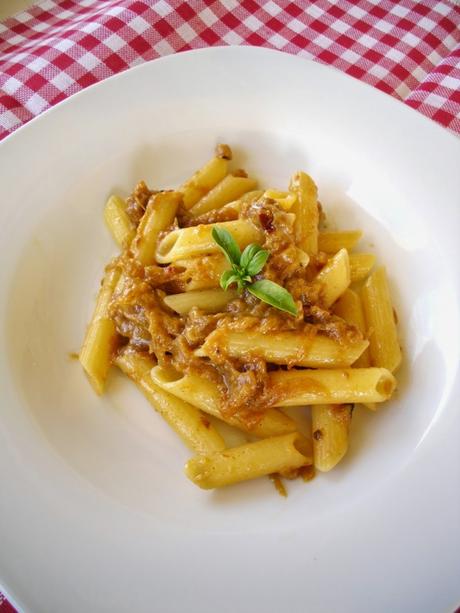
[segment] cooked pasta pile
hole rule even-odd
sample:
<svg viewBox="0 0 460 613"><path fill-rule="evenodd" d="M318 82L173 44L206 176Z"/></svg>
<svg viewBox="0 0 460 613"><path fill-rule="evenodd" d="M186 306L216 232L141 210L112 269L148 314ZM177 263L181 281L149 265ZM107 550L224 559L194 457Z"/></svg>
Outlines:
<svg viewBox="0 0 460 613"><path fill-rule="evenodd" d="M103 393L109 369L113 363L134 381L154 407L196 455L186 464L186 475L201 488L209 489L264 475L310 478L314 469L329 471L346 455L353 406L358 403L373 411L393 394L396 384L393 374L402 359L384 267L375 268L373 254L351 252L362 235L357 229L338 232L321 231L324 216L313 180L304 171L293 174L287 191L263 190L242 170L229 170L233 153L227 145L218 145L215 156L177 190L151 190L142 180L126 200L112 195L105 207L105 221L122 252L106 268L94 313L80 353L80 361L98 395ZM246 443L229 449L219 428L222 421L244 433ZM311 423L300 425L283 411L283 407L294 407L311 405Z"/></svg>

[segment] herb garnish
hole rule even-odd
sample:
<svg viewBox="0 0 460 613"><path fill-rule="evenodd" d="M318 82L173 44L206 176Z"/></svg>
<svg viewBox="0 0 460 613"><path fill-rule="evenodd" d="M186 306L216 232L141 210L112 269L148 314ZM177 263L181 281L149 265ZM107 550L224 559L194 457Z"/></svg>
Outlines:
<svg viewBox="0 0 460 613"><path fill-rule="evenodd" d="M212 230L212 237L223 252L231 266L230 270L225 271L221 276L220 285L226 292L232 284L236 284L239 291L245 289L262 301L278 309L289 313L297 316L297 309L292 295L283 287L267 279L258 280L253 282L252 277L258 274L264 267L271 253L254 243L249 245L241 252L238 245L230 233L222 227L216 226Z"/></svg>

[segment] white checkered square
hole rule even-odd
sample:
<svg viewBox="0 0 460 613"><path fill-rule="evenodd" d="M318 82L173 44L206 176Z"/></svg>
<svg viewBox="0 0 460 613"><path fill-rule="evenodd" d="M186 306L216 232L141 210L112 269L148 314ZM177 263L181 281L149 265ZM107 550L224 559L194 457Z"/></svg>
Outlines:
<svg viewBox="0 0 460 613"><path fill-rule="evenodd" d="M104 40L104 44L112 51L115 52L126 46L126 44L125 40L116 34L111 34L109 37Z"/></svg>
<svg viewBox="0 0 460 613"><path fill-rule="evenodd" d="M161 56L166 55L168 55L174 52L174 48L165 40L163 39L158 42L154 47L155 51Z"/></svg>
<svg viewBox="0 0 460 613"><path fill-rule="evenodd" d="M310 4L306 9L306 13L312 17L316 19L320 18L324 13L325 12L321 8L314 4Z"/></svg>
<svg viewBox="0 0 460 613"><path fill-rule="evenodd" d="M97 66L100 64L100 61L95 55L90 52L87 52L79 58L77 60L79 64L83 66L86 70L91 71Z"/></svg>
<svg viewBox="0 0 460 613"><path fill-rule="evenodd" d="M351 64L355 64L359 61L360 57L357 53L351 50L347 49L340 55L341 59L342 59Z"/></svg>
<svg viewBox="0 0 460 613"><path fill-rule="evenodd" d="M374 24L374 28L386 34L392 30L394 26L391 22L383 20L379 20Z"/></svg>
<svg viewBox="0 0 460 613"><path fill-rule="evenodd" d="M206 8L200 12L199 16L203 21L206 25L208 27L210 27L215 24L218 20L218 18L214 12L209 8Z"/></svg>
<svg viewBox="0 0 460 613"><path fill-rule="evenodd" d="M232 11L239 7L239 3L240 4L238 0L222 0L222 4L224 8L228 11Z"/></svg>
<svg viewBox="0 0 460 613"><path fill-rule="evenodd" d="M353 6L348 9L348 14L357 19L361 19L367 14L364 10L357 6Z"/></svg>
<svg viewBox="0 0 460 613"><path fill-rule="evenodd" d="M154 8L155 12L159 14L162 18L168 15L173 12L173 8L169 3L164 0L160 0L154 3Z"/></svg>
<svg viewBox="0 0 460 613"><path fill-rule="evenodd" d="M135 16L134 18L129 21L129 27L133 29L137 34L141 34L148 30L151 26L150 25L146 20L139 16Z"/></svg>
<svg viewBox="0 0 460 613"><path fill-rule="evenodd" d="M49 62L48 61L41 57L37 57L34 59L28 64L28 68L34 72L38 72L37 73L47 66L49 66Z"/></svg>
<svg viewBox="0 0 460 613"><path fill-rule="evenodd" d="M62 92L69 88L70 86L75 84L75 80L64 72L60 72L55 76L51 79L51 83L58 89Z"/></svg>
<svg viewBox="0 0 460 613"><path fill-rule="evenodd" d="M401 6L400 4L396 4L391 10L390 12L398 17L403 18L407 16L409 12L409 8Z"/></svg>
<svg viewBox="0 0 460 613"><path fill-rule="evenodd" d="M337 20L331 24L331 28L336 31L342 34L348 30L350 29L350 27L347 23L343 21Z"/></svg>
<svg viewBox="0 0 460 613"><path fill-rule="evenodd" d="M34 93L24 104L25 108L34 114L39 114L48 106L48 102L41 96L37 93Z"/></svg>
<svg viewBox="0 0 460 613"><path fill-rule="evenodd" d="M380 79L382 79L389 73L386 69L381 66L377 64L374 65L369 68L369 73Z"/></svg>
<svg viewBox="0 0 460 613"><path fill-rule="evenodd" d="M229 45L240 45L243 41L244 39L237 33L231 30L231 31L227 32L223 37L223 41Z"/></svg>
<svg viewBox="0 0 460 613"><path fill-rule="evenodd" d="M399 63L405 57L403 53L400 51L394 48L390 48L385 54L386 57L396 63Z"/></svg>
<svg viewBox="0 0 460 613"><path fill-rule="evenodd" d="M270 1L266 3L263 7L266 12L271 16L274 17L284 10L281 7L271 0Z"/></svg>
<svg viewBox="0 0 460 613"><path fill-rule="evenodd" d="M419 37L415 36L412 32L408 32L402 37L401 41L407 44L412 47L416 47L420 40Z"/></svg>
<svg viewBox="0 0 460 613"><path fill-rule="evenodd" d="M298 34L303 31L305 30L305 26L302 22L297 19L293 19L287 23L287 27L291 30Z"/></svg>
<svg viewBox="0 0 460 613"><path fill-rule="evenodd" d="M2 89L9 95L13 95L19 90L22 85L21 81L14 77L11 77L7 79L3 85Z"/></svg>
<svg viewBox="0 0 460 613"><path fill-rule="evenodd" d="M425 16L416 24L421 28L426 30L426 31L430 32L436 27L436 23L432 20Z"/></svg>
<svg viewBox="0 0 460 613"><path fill-rule="evenodd" d="M75 43L72 40L68 39L62 39L55 42L54 41L53 47L58 50L62 52L64 52L73 47Z"/></svg>
<svg viewBox="0 0 460 613"><path fill-rule="evenodd" d="M430 92L428 96L425 99L425 103L426 103L437 108L442 108L446 101L445 98L442 97L437 94Z"/></svg>
<svg viewBox="0 0 460 613"><path fill-rule="evenodd" d="M275 34L269 38L269 43L275 47L275 48L280 49L284 47L287 43L286 39L280 35L279 34Z"/></svg>
<svg viewBox="0 0 460 613"><path fill-rule="evenodd" d="M253 15L251 15L244 20L244 24L247 28L253 32L257 31L258 30L263 26L263 23Z"/></svg>
<svg viewBox="0 0 460 613"><path fill-rule="evenodd" d="M21 120L10 110L5 111L0 113L0 125L4 130L9 131L13 130L21 124ZM1 598L2 594L0 592L0 606L2 603Z"/></svg>
<svg viewBox="0 0 460 613"><path fill-rule="evenodd" d="M196 37L196 31L192 29L188 23L184 22L177 30L177 34L183 39L185 43L189 43L191 41Z"/></svg>
<svg viewBox="0 0 460 613"><path fill-rule="evenodd" d="M377 44L378 41L374 38L367 34L363 34L362 36L358 38L358 42L364 46L368 48L374 48Z"/></svg>

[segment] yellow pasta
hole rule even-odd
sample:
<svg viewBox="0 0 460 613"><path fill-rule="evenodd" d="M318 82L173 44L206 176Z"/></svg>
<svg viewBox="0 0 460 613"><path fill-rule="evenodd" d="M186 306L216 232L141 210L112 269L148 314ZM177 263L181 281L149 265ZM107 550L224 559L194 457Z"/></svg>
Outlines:
<svg viewBox="0 0 460 613"><path fill-rule="evenodd" d="M208 336L203 346L197 351L195 355L212 357L215 350L226 353L233 358L248 359L252 356L260 357L269 362L276 364L293 366L295 365L313 368L322 367L346 367L355 362L368 346L368 340L357 340L356 342L344 344L322 335L309 336L298 332L285 332L265 334L251 330L241 332L219 329Z"/></svg>
<svg viewBox="0 0 460 613"><path fill-rule="evenodd" d="M151 376L154 383L171 394L187 401L201 410L222 420L231 425L235 426L244 431L263 438L289 433L297 430L295 422L281 412L274 409L267 409L258 423L252 427L248 426L236 416L227 416L220 411L221 396L217 385L210 380L191 374L182 375L173 369L168 369L157 366L152 369Z"/></svg>
<svg viewBox="0 0 460 613"><path fill-rule="evenodd" d="M147 265L155 262L155 253L157 241L160 233L171 225L175 218L178 207L181 201L181 195L177 192L160 192L151 198L137 230L136 236L133 242L132 249L134 255L142 264Z"/></svg>
<svg viewBox="0 0 460 613"><path fill-rule="evenodd" d="M186 465L186 475L197 485L207 490L269 474L284 492L280 479L291 479L331 470L347 453L353 404L360 403L374 410L391 397L398 384L393 374L402 357L384 268L373 269L376 258L372 253L352 253L363 233L359 230L319 232L321 210L316 183L302 170L293 174L287 187L257 189L257 182L243 172L229 169L232 152L228 145L217 145L214 157L175 191L153 191L141 180L127 201L112 195L105 205L104 218L122 253L107 268L79 359L97 393L102 393L110 365L114 363L135 383L155 409L196 455Z"/></svg>
<svg viewBox="0 0 460 613"><path fill-rule="evenodd" d="M350 272L351 282L352 283L361 281L366 278L375 263L376 258L373 254L359 253L353 253L349 255Z"/></svg>
<svg viewBox="0 0 460 613"><path fill-rule="evenodd" d="M370 345L369 349L372 365L385 368L393 372L401 363L401 351L398 339L395 318L389 290L385 268L381 266L369 277L362 290L362 300L368 329Z"/></svg>
<svg viewBox="0 0 460 613"><path fill-rule="evenodd" d="M190 214L194 217L201 215L209 211L223 207L224 205L239 199L242 196L248 192L252 192L257 186L257 181L246 177L227 175L223 180L197 202L190 210Z"/></svg>
<svg viewBox="0 0 460 613"><path fill-rule="evenodd" d="M154 362L148 357L132 351L124 351L117 356L114 363L128 376L134 381L155 410L159 413L190 449L199 454L210 454L225 449L225 443L222 437L201 411L184 401L166 392L154 384L150 375Z"/></svg>
<svg viewBox="0 0 460 613"><path fill-rule="evenodd" d="M223 311L229 302L237 298L237 291L224 291L221 289L212 289L206 290L191 291L178 294L169 295L164 298L164 303L170 308L180 314L187 314L194 306L209 313L215 313Z"/></svg>
<svg viewBox="0 0 460 613"><path fill-rule="evenodd" d="M116 342L117 336L114 322L108 316L108 309L111 298L120 276L120 271L115 267L108 270L105 275L100 289L92 319L87 329L86 335L79 356L79 360L97 394L103 393L108 372L110 367L112 355Z"/></svg>
<svg viewBox="0 0 460 613"><path fill-rule="evenodd" d="M346 249L340 249L328 262L315 278L315 281L321 284L322 289L321 296L323 304L327 307L330 307L343 293L348 287L350 283L350 269L348 253Z"/></svg>
<svg viewBox="0 0 460 613"><path fill-rule="evenodd" d="M126 212L126 202L121 198L113 194L107 201L104 210L104 219L114 239L120 247L125 247L130 244L135 235L135 230L134 226Z"/></svg>
<svg viewBox="0 0 460 613"><path fill-rule="evenodd" d="M226 176L228 169L228 163L227 159L216 156L195 173L190 179L185 182L179 190L183 196L183 205L185 209L189 209L193 206L204 196L218 184Z"/></svg>
<svg viewBox="0 0 460 613"><path fill-rule="evenodd" d="M293 369L289 371L275 371L270 374L270 383L275 396L280 399L275 402L278 407L324 404L382 403L390 398L396 386L396 381L393 375L385 368L346 368L344 369L327 369L309 370Z"/></svg>
<svg viewBox="0 0 460 613"><path fill-rule="evenodd" d="M343 249L351 250L358 242L362 236L362 230L347 230L349 231L325 232L320 232L318 239L318 250L330 254L334 254Z"/></svg>
<svg viewBox="0 0 460 613"><path fill-rule="evenodd" d="M291 179L289 190L296 195L296 200L290 210L295 216L294 230L296 243L302 249L309 255L313 255L317 253L318 249L318 232L319 214L317 198L317 188L310 176L303 172L296 172Z"/></svg>
<svg viewBox="0 0 460 613"><path fill-rule="evenodd" d="M225 486L278 472L290 471L311 464L312 460L307 443L298 432L246 444L207 456L194 457L186 464L185 473L195 484L204 489L211 489Z"/></svg>
<svg viewBox="0 0 460 613"><path fill-rule="evenodd" d="M232 221L216 224L202 224L195 226L174 230L167 234L158 244L156 255L156 260L160 263L167 263L211 253L219 253L220 249L212 237L212 230L215 225L224 228L230 232L241 249L251 243L260 241L261 237L261 232L252 222L242 219Z"/></svg>
<svg viewBox="0 0 460 613"><path fill-rule="evenodd" d="M352 405L314 405L312 409L313 454L315 468L323 472L327 472L337 465L347 452L349 439L349 430L351 421Z"/></svg>

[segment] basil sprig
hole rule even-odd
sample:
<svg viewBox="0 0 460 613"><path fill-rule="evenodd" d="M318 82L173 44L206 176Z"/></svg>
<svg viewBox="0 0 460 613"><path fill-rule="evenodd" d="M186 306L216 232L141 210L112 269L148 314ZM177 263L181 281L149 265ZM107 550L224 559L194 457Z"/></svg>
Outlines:
<svg viewBox="0 0 460 613"><path fill-rule="evenodd" d="M297 309L293 297L285 288L269 280L264 279L253 282L252 277L258 274L264 267L270 254L255 243L249 245L241 252L238 245L230 233L222 227L216 226L212 229L212 237L223 252L232 268L222 273L220 283L223 290L227 291L231 285L236 284L239 292L245 288L252 294L262 301L278 309L297 316Z"/></svg>

